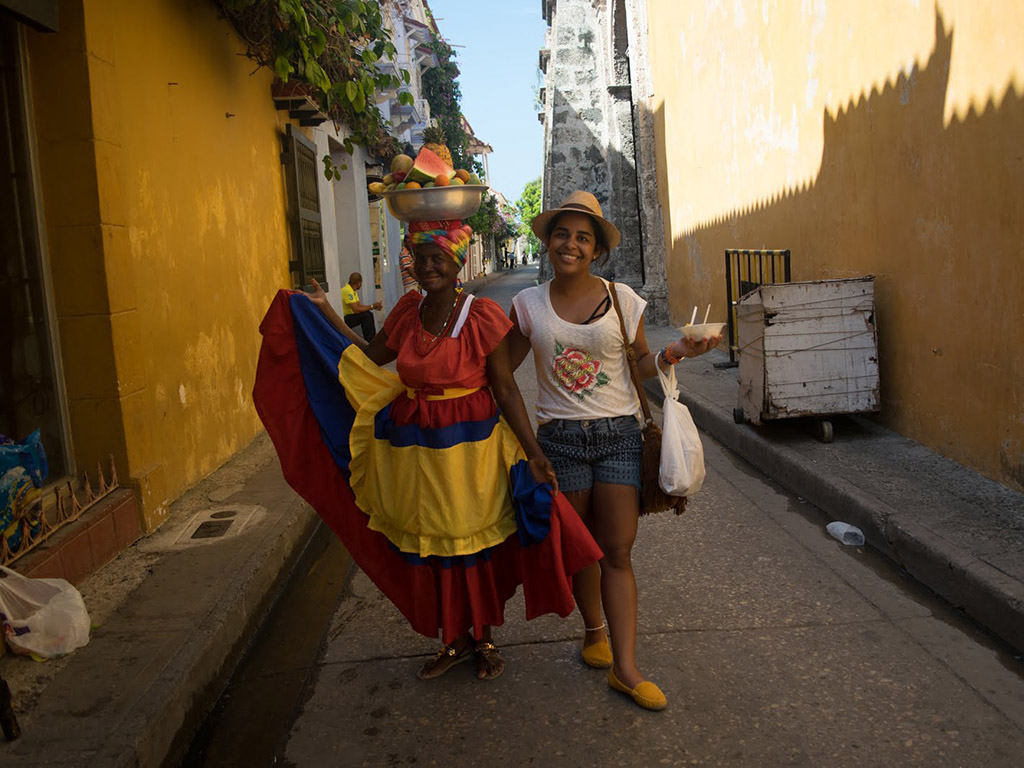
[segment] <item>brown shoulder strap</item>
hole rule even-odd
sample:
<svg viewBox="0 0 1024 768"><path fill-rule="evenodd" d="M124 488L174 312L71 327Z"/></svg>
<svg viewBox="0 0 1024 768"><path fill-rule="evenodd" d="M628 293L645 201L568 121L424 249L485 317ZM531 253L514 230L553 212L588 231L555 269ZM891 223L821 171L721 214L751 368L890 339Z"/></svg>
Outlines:
<svg viewBox="0 0 1024 768"><path fill-rule="evenodd" d="M614 281L608 281L609 289L616 314L618 318L621 332L624 343L632 381L637 392L646 424L653 422L647 398L643 388L637 365L636 354L629 340L622 315Z"/></svg>

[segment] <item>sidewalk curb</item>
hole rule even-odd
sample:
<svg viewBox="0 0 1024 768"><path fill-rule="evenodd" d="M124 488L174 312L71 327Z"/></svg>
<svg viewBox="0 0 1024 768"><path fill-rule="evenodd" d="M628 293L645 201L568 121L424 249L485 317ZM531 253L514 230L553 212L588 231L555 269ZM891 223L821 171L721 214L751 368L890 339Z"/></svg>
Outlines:
<svg viewBox="0 0 1024 768"><path fill-rule="evenodd" d="M901 522L897 510L846 480L823 473L802 455L769 441L748 425L737 425L725 411L703 396L680 388L680 401L688 407L697 426L780 483L836 518L861 527L869 543L920 582L954 606L962 610L1017 649L1024 649L1024 585L932 532L913 522ZM660 405L665 398L657 381L645 383L647 395Z"/></svg>
<svg viewBox="0 0 1024 768"><path fill-rule="evenodd" d="M182 602L182 573L195 568L201 579L205 571L200 559L214 557L206 551L175 552L156 565L150 576L124 606L95 631L89 645L76 653L71 665L54 680L46 694L48 704L29 714L22 726L22 738L0 749L4 765L31 766L86 764L93 766L159 766L177 763L235 668L233 663L257 628L320 520L302 499L292 493L292 498L270 511L277 522L265 530L243 556L221 561L231 574L221 582L203 617L191 624L172 612L161 612L160 607ZM69 723L75 724L72 734L66 730Z"/></svg>

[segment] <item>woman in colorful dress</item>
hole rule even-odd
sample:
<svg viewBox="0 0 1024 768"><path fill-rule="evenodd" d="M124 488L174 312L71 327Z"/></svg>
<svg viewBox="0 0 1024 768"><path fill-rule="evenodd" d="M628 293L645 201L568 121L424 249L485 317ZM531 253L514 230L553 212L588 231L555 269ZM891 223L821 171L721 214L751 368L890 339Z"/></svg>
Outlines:
<svg viewBox="0 0 1024 768"><path fill-rule="evenodd" d="M426 294L405 293L385 320L383 330L367 345L342 322L318 285L314 294L280 291L261 325L263 340L254 395L256 407L278 451L286 478L339 536L359 566L422 635L442 638L444 646L419 672L421 678L437 677L455 664L475 656L479 678L494 678L505 665L492 641L491 626L503 624L505 601L523 584L528 619L551 611L565 617L573 610L571 575L600 558L600 552L575 512L557 491L554 471L537 443L510 367L506 336L512 325L497 303L455 290L457 273L463 265L472 230L458 221L410 222L406 243L413 252L415 277ZM397 376L379 367L397 360Z"/></svg>
<svg viewBox="0 0 1024 768"><path fill-rule="evenodd" d="M512 366L516 369L532 346L539 389L537 404L538 440L555 467L559 487L586 523L604 553L602 561L575 574L574 591L586 629L580 656L588 666L607 669L609 686L630 696L646 709L663 709L668 701L657 685L645 679L636 666L637 588L630 555L637 532L642 448L638 398L630 377L625 344L608 282L590 272L591 264L619 244L619 230L604 218L594 195L578 190L557 208L543 212L532 221L532 230L546 245L554 273L554 280L522 291L513 299ZM614 283L619 309L643 379L656 376L655 365L664 369L686 357L694 357L714 347L721 337L675 342L655 354L648 350L642 315L647 303L625 284ZM602 620L602 602L608 625Z"/></svg>

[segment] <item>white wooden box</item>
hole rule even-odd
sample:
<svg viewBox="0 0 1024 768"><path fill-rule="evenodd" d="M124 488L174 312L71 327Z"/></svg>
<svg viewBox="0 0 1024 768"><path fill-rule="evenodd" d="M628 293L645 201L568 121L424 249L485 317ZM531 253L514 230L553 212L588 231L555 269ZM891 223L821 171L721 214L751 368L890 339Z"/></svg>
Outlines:
<svg viewBox="0 0 1024 768"><path fill-rule="evenodd" d="M762 285L737 301L737 339L739 351L739 406L742 412L735 415L756 424L769 420L805 416L871 412L879 410L879 379L876 329L874 319L874 277Z"/></svg>

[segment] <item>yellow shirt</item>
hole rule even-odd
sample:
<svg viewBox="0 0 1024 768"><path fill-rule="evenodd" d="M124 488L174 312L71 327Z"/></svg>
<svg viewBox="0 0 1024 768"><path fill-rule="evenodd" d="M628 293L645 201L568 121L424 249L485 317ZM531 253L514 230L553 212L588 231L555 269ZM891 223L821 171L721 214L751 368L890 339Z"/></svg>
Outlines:
<svg viewBox="0 0 1024 768"><path fill-rule="evenodd" d="M343 315L347 316L356 312L354 305L361 303L357 291L352 288L350 284L346 284L341 291L341 295L343 307Z"/></svg>

